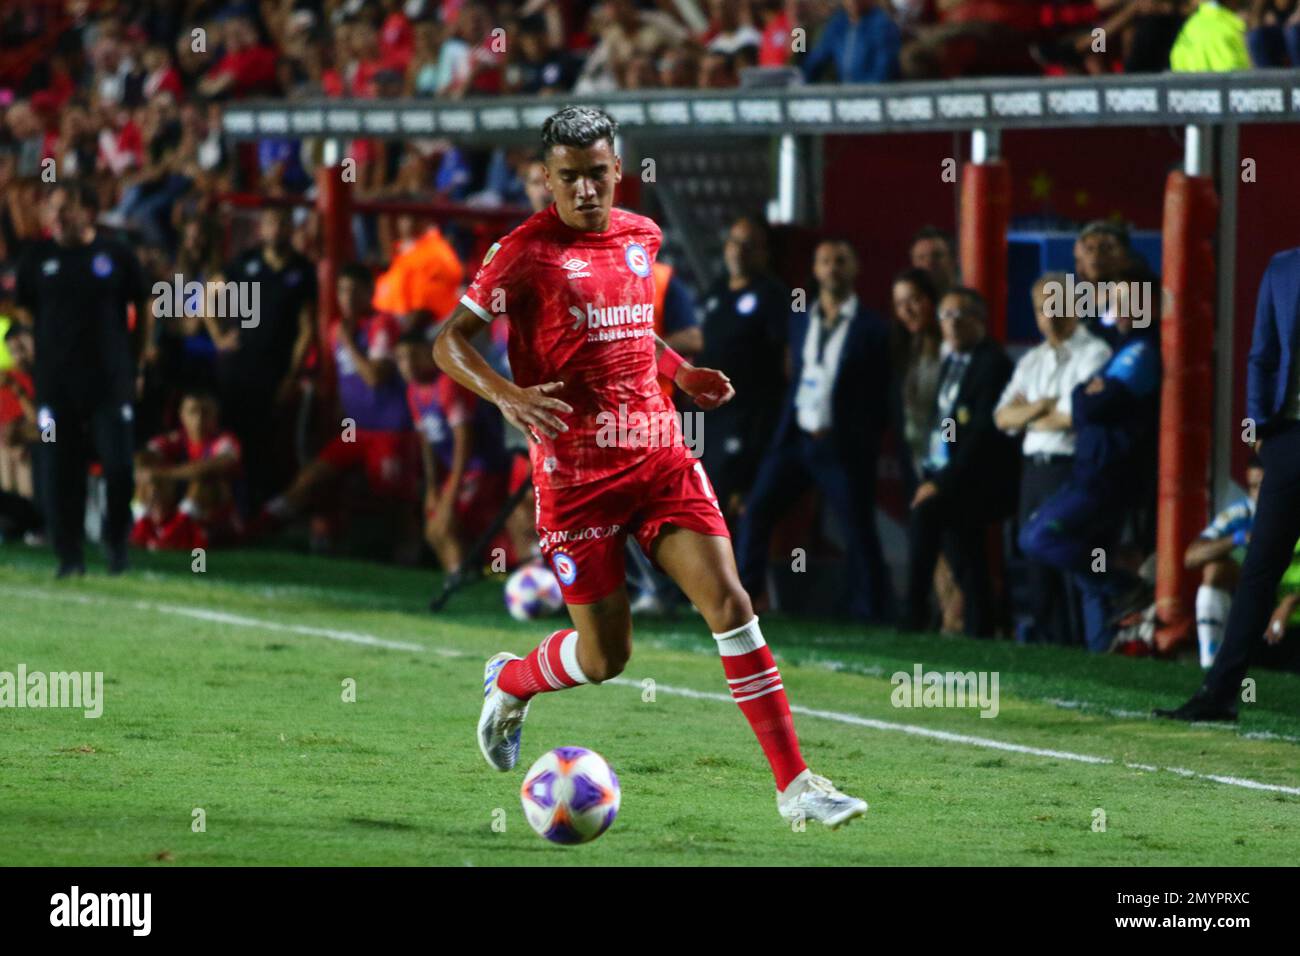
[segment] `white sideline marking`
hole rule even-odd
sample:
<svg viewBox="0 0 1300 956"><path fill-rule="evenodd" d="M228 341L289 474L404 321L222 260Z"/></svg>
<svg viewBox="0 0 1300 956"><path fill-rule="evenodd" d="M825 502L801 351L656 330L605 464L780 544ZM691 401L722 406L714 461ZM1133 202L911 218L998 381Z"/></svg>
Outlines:
<svg viewBox="0 0 1300 956"><path fill-rule="evenodd" d="M234 615L199 607L158 604L153 602L118 599L100 595L59 594L37 589L0 585L0 592L21 596L88 604L127 604L135 608L240 626L323 637L343 642L417 652L428 652L451 657L470 656L468 652L450 648L437 648L410 642L392 641L364 633L285 624L261 618ZM920 726L887 721L850 714L791 705L793 713L840 723L984 748L1096 765L1113 765L1149 772L1161 769L1150 765L1117 761L1111 758L1036 747ZM1300 796L1300 788L1271 784L1233 776L1201 773L1184 768L1162 768L1177 775L1260 791L1276 792ZM730 694L700 691L656 683L656 691L679 697L734 704ZM641 681L617 676L603 683L640 689Z"/></svg>

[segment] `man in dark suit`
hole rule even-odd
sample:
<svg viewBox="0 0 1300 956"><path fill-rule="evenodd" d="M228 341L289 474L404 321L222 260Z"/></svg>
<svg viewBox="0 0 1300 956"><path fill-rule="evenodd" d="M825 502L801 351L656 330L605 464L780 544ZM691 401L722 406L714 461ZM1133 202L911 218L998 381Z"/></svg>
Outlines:
<svg viewBox="0 0 1300 956"><path fill-rule="evenodd" d="M810 312L794 312L790 327L791 381L772 444L763 458L741 522L737 548L742 582L751 594L763 593L767 551L773 527L782 513L813 483L846 535L848 574L852 589L850 612L859 619L880 623L893 617L892 593L876 527L876 464L888 410L889 359L886 324L861 306L853 289L858 270L855 252L846 241L830 240L820 243L814 254L814 273L819 285L819 297Z"/></svg>
<svg viewBox="0 0 1300 956"><path fill-rule="evenodd" d="M993 413L1014 368L1002 347L986 336L986 306L978 291L956 286L940 301L939 318L948 352L942 361L928 456L920 463L922 480L914 494L909 529L910 546L906 626L919 631L930 625L929 597L937 557L942 546L955 572L964 597L965 632L974 636L991 636L995 627L992 589L987 566L987 529L991 523L1009 515L1014 508L1018 483L1018 451L1015 441L996 427Z"/></svg>
<svg viewBox="0 0 1300 956"><path fill-rule="evenodd" d="M1258 296L1252 347L1248 358L1247 415L1255 424L1258 454L1266 469L1257 502L1254 523L1228 619L1223 643L1199 690L1180 708L1154 711L1156 716L1192 721L1237 719L1236 702L1252 651L1263 637L1276 601L1276 591L1300 537L1300 356L1296 352L1300 339L1300 247L1275 254L1265 272Z"/></svg>

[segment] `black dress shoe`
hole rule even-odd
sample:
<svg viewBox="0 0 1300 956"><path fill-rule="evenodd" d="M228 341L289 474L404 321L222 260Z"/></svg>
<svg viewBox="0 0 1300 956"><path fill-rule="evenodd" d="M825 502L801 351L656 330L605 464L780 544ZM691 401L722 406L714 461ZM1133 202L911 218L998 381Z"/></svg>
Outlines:
<svg viewBox="0 0 1300 956"><path fill-rule="evenodd" d="M104 549L107 567L107 573L111 576L119 576L129 569L128 551L125 543L110 545L106 544Z"/></svg>
<svg viewBox="0 0 1300 956"><path fill-rule="evenodd" d="M85 574L85 567L83 563L79 562L61 562L56 572L55 578L60 580L75 577L83 577Z"/></svg>
<svg viewBox="0 0 1300 956"><path fill-rule="evenodd" d="M1236 721L1238 716L1235 704L1230 700L1226 702L1213 697L1201 688L1187 702L1175 709L1156 709L1152 712L1155 717L1194 722L1223 721Z"/></svg>

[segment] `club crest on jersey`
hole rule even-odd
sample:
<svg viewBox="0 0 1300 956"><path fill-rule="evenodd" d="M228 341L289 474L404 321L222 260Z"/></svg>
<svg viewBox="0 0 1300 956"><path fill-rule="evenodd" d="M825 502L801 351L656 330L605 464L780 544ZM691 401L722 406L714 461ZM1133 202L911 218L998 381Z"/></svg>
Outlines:
<svg viewBox="0 0 1300 956"><path fill-rule="evenodd" d="M563 551L556 551L552 556L552 562L557 576L563 585L570 586L576 580L577 572L576 563L572 557Z"/></svg>
<svg viewBox="0 0 1300 956"><path fill-rule="evenodd" d="M644 247L637 243L630 243L625 250L625 260L628 267L633 273L641 277L649 276L651 271L650 258Z"/></svg>
<svg viewBox="0 0 1300 956"><path fill-rule="evenodd" d="M110 275L113 270L112 260L108 255L101 253L94 257L92 261L92 271L97 277L104 278Z"/></svg>

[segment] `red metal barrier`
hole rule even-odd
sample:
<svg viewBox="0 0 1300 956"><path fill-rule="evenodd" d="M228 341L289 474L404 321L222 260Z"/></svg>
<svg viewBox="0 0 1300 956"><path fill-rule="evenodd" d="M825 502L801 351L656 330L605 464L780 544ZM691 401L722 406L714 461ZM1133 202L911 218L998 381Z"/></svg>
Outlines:
<svg viewBox="0 0 1300 956"><path fill-rule="evenodd" d="M1213 355L1216 288L1214 241L1219 204L1212 179L1171 172L1166 183L1163 230L1161 346L1163 365L1159 451L1156 605L1159 622L1155 637L1157 650L1167 654L1189 638L1195 620L1191 610L1198 576L1184 568L1184 550L1203 527L1208 511L1208 483L1213 415Z"/></svg>

